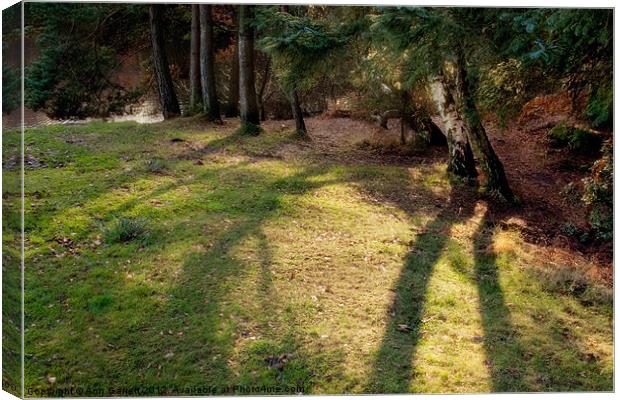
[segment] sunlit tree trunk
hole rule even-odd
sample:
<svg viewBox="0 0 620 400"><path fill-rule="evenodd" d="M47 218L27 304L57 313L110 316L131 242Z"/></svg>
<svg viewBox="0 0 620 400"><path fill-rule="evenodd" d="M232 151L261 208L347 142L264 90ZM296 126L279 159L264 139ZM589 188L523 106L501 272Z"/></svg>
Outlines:
<svg viewBox="0 0 620 400"><path fill-rule="evenodd" d="M149 17L151 36L153 64L155 76L157 82L162 111L165 119L171 118L180 115L180 108L174 88L164 47L164 43L161 18L161 13L165 6L163 5L149 5Z"/></svg>
<svg viewBox="0 0 620 400"><path fill-rule="evenodd" d="M239 39L237 10L235 5L233 8L232 20L236 30L235 41L233 45L233 52L231 69L230 73L229 92L225 113L226 117L235 117L239 115L239 56L238 47Z"/></svg>
<svg viewBox="0 0 620 400"><path fill-rule="evenodd" d="M193 113L198 109L202 101L202 95L200 71L200 26L199 5L195 4L191 6L192 18L191 23L190 52L190 101L189 108Z"/></svg>
<svg viewBox="0 0 620 400"><path fill-rule="evenodd" d="M250 23L253 17L254 6L241 5L239 8L239 65L240 95L240 117L242 124L249 124L259 125L260 123L255 84L254 47L254 30Z"/></svg>
<svg viewBox="0 0 620 400"><path fill-rule="evenodd" d="M203 101L203 110L210 120L217 122L221 122L221 117L217 95L215 79L214 58L214 45L212 12L212 5L204 4L200 6L200 41L201 77Z"/></svg>
<svg viewBox="0 0 620 400"><path fill-rule="evenodd" d="M459 112L454 94L454 85L450 83L447 76L443 75L432 78L431 86L432 98L443 121L449 152L448 171L455 175L467 178L475 178L477 175L473 155L465 129L465 123L462 116Z"/></svg>
<svg viewBox="0 0 620 400"><path fill-rule="evenodd" d="M472 94L469 89L469 84L462 60L455 68L456 78L456 88L460 98L462 111L465 121L466 132L474 152L486 177L486 190L500 194L505 199L509 201L514 201L514 195L510 189L503 165L497 156L489 140L481 120L481 117L477 108Z"/></svg>

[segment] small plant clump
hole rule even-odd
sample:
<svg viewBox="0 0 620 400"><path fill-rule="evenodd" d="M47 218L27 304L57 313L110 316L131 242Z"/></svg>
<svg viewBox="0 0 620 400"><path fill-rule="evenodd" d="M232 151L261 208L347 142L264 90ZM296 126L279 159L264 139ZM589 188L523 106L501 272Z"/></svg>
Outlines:
<svg viewBox="0 0 620 400"><path fill-rule="evenodd" d="M242 123L240 127L238 128L236 132L238 135L247 136L256 136L260 134L263 130L260 126L252 123L246 122L248 123Z"/></svg>
<svg viewBox="0 0 620 400"><path fill-rule="evenodd" d="M145 160L144 166L146 170L147 171L151 173L161 173L169 168L167 164L164 160L160 159L150 159L146 161Z"/></svg>
<svg viewBox="0 0 620 400"><path fill-rule="evenodd" d="M611 141L607 141L603 147L602 153L602 157L593 164L590 176L583 179L584 189L583 202L590 207L589 220L596 237L601 240L608 241L613 240L613 147Z"/></svg>
<svg viewBox="0 0 620 400"><path fill-rule="evenodd" d="M148 233L148 221L143 218L120 217L112 225L104 230L104 237L107 243L125 243L136 240L142 240L146 238Z"/></svg>

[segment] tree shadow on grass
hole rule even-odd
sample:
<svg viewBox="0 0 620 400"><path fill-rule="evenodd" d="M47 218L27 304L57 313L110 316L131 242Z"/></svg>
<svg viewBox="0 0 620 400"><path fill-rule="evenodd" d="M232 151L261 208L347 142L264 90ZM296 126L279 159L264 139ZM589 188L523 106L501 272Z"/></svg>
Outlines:
<svg viewBox="0 0 620 400"><path fill-rule="evenodd" d="M488 223L489 212L487 209L473 238L474 256L474 273L478 291L481 319L484 332L483 345L486 355L486 365L489 371L493 390L498 392L513 391L527 391L532 390L523 378L525 373L524 357L525 351L520 340L518 333L512 325L509 308L506 304L503 291L499 281L497 255L493 247L493 226Z"/></svg>
<svg viewBox="0 0 620 400"><path fill-rule="evenodd" d="M500 256L494 247L494 227L491 204L487 209L473 238L474 250L474 272L479 298L481 319L484 332L483 347L486 354L486 365L490 375L492 390L496 392L568 391L575 390L601 390L606 379L597 379L594 375L604 376L605 373L594 356L583 352L579 347L577 338L572 335L572 329L565 325L565 315L548 309L546 304L532 304L529 311L532 317L538 321L537 326L526 329L516 327L512 320L510 307L516 304L506 303L505 294L500 283L500 270L505 264L499 257L508 257L505 262L510 263L513 256L510 252ZM549 300L556 304L564 301L560 298ZM610 374L607 378L610 385L612 379Z"/></svg>
<svg viewBox="0 0 620 400"><path fill-rule="evenodd" d="M148 259L166 250L168 246L189 249L175 275L167 277L165 283L169 288L151 290L156 281L148 284L135 282L126 278L127 271L120 260L106 267L100 254L88 253L76 260L82 266L75 277L81 284L63 288L61 275L51 274L37 284L51 296L65 297L73 310L60 325L46 332L46 338L40 337L43 332L31 333L28 337L30 352L49 356L53 352L66 352L56 359L27 359L28 387L47 387L43 378L48 371L57 377L57 386L83 384L106 386L148 385L159 384L173 388L158 394L183 394L178 385L228 384L236 379L228 361L235 351L239 310L231 302L238 288L236 281L246 274L247 263L234 254L234 248L246 238L259 235L262 223L284 211L282 198L286 195L300 196L334 181L328 180L315 181L310 179L325 172L320 168L303 169L298 173L280 178L250 170L240 174L253 182L248 186L239 186L235 190L218 192L223 202L233 205L225 212L191 208L182 214L168 213L160 222L172 222L172 234L160 246L143 249ZM155 196L162 195L185 183L178 181L112 209L108 216L127 211ZM43 305L36 304L28 309L32 321L40 325L55 325L43 314L38 314ZM112 303L96 313L85 302L95 295L104 295ZM68 328L85 339L68 347L71 339L64 334ZM213 232L204 232L203 226L206 222L217 225ZM159 265L153 265L154 269L143 272L156 279ZM96 357L92 356L92 349L98 349ZM205 193L195 193L201 200ZM190 213L197 213L189 223ZM58 287L53 292L47 287ZM242 195L241 199L232 197Z"/></svg>
<svg viewBox="0 0 620 400"><path fill-rule="evenodd" d="M300 196L333 181L311 181L310 178L321 173L321 168L303 170L297 174L276 180L268 184L252 197L251 203L245 205L244 210L218 232L214 240L200 239L196 242L203 248L187 255L178 275L175 286L170 289L170 298L157 324L183 331L183 338L175 344L171 342L169 352L179 355L162 361L162 354L169 350L162 349L162 338L154 338L148 347L153 348L152 360L145 360L142 355L134 355L143 358L142 363L163 363L164 367L149 379L164 383L181 381L186 384L207 384L220 386L238 382L278 385L304 385L311 375L306 356L302 354L299 334L294 324L289 324L286 332L275 332L266 338L256 338L245 350L247 354L239 356L249 364L240 368L230 362L238 357L239 341L247 340L250 333L243 330L248 321L258 321L269 332L269 319L275 315L277 293L273 292L270 267L271 255L262 227L265 222L282 211L282 195ZM257 315L236 302L237 297L248 295L240 285L251 271L251 266L235 253L236 246L251 238L257 238L259 246L258 254L259 262L258 291L256 301L263 305ZM296 354L282 371L264 365L266 355L280 355L287 352ZM197 368L205 373L196 376ZM168 394L183 394L171 390ZM253 366L255 370L249 371L248 366ZM281 321L276 321L276 325L283 325Z"/></svg>
<svg viewBox="0 0 620 400"><path fill-rule="evenodd" d="M201 365L208 373L202 383L216 384L245 383L256 383L276 385L305 385L310 375L307 357L300 352L299 333L294 323L286 325L279 321L270 321L270 318L276 318L275 305L277 294L273 292L270 267L272 262L270 250L262 228L265 222L282 210L282 195L300 196L333 181L309 181L310 178L321 173L321 168L314 168L274 181L254 197L254 204L247 204L242 214L225 229L208 249L190 254L182 267L178 285L172 291L175 300L169 304L166 314L171 318L181 314L186 315L188 349L183 350L183 354L193 354L195 359L178 366L188 375L192 374L191 368ZM259 311L243 310L231 298L235 296L248 296L247 289L239 286L251 267L234 254L234 247L249 238L257 238L259 260L257 302L263 305ZM250 332L244 332L243 328L248 321L258 321L268 334L251 340L240 357L245 363L239 367L232 367L229 363L238 350L239 341L247 341ZM295 354L284 369L268 368L264 357L281 355L289 352ZM286 326L285 332L272 332L271 324L277 326ZM254 206L263 209L260 213L253 212Z"/></svg>
<svg viewBox="0 0 620 400"><path fill-rule="evenodd" d="M441 256L448 239L448 230L452 224L465 220L473 215L475 202L467 197L464 188L452 187L448 203L443 209L417 236L406 258L399 278L395 286L391 289L394 293L394 300L388 311L390 315L382 341L372 367L372 371L365 391L373 393L409 393L413 377L412 360L421 335L422 318L427 294L427 289L435 265Z"/></svg>

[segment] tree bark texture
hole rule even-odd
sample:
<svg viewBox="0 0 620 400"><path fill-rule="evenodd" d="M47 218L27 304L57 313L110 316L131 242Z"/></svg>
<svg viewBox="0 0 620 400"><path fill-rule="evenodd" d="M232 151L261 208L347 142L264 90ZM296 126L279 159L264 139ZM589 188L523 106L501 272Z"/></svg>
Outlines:
<svg viewBox="0 0 620 400"><path fill-rule="evenodd" d="M463 116L464 114L466 128L465 130L474 152L486 177L486 190L492 192L498 193L509 201L514 201L514 196L508 182L503 165L496 154L489 140L481 120L480 114L475 104L474 98L469 89L465 67L462 61L456 66L456 79L458 96L462 102Z"/></svg>
<svg viewBox="0 0 620 400"><path fill-rule="evenodd" d="M254 45L254 30L250 24L253 17L254 6L242 5L239 8L239 42L238 46L239 54L240 108L240 117L242 124L250 123L256 125L260 124L259 112L255 84Z"/></svg>
<svg viewBox="0 0 620 400"><path fill-rule="evenodd" d="M203 110L210 120L217 122L221 122L221 118L215 80L214 55L214 43L212 11L212 6L208 4L202 4L200 7L200 63L203 103Z"/></svg>
<svg viewBox="0 0 620 400"><path fill-rule="evenodd" d="M163 115L165 119L171 118L180 115L180 108L174 88L164 47L164 42L161 18L162 12L165 6L163 5L149 5L149 18L151 34L152 52L154 72L158 87L159 94Z"/></svg>
<svg viewBox="0 0 620 400"><path fill-rule="evenodd" d="M463 117L459 111L457 102L454 96L455 89L455 85L450 82L447 76L444 75L433 78L431 85L431 89L433 101L442 119L449 152L448 171L458 176L469 178L475 178L477 175L472 151L469 142Z"/></svg>
<svg viewBox="0 0 620 400"><path fill-rule="evenodd" d="M307 135L307 131L303 117L302 111L298 94L296 90L293 90L291 94L291 100L292 112L294 120L295 120L296 132L298 135L305 136Z"/></svg>
<svg viewBox="0 0 620 400"><path fill-rule="evenodd" d="M237 31L235 41L233 45L233 52L229 86L229 94L225 112L226 117L235 117L239 115L239 56L238 47L239 39L238 20L236 6L233 6L233 13L232 17L234 26Z"/></svg>
<svg viewBox="0 0 620 400"><path fill-rule="evenodd" d="M195 4L191 6L192 21L191 19L190 56L190 97L189 108L193 113L201 106L202 100L202 89L200 73L200 26L199 5Z"/></svg>

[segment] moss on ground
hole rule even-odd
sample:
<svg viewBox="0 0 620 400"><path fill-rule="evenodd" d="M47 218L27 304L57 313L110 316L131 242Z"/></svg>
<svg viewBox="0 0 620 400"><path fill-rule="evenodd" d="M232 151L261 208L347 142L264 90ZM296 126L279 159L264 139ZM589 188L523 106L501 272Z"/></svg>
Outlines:
<svg viewBox="0 0 620 400"><path fill-rule="evenodd" d="M341 164L313 156L311 146L298 146L299 157L280 158L278 148L298 145L291 132L265 132L256 137L237 135L225 126L205 126L189 118L152 125L129 123L97 123L26 130L28 154L47 165L26 170L26 390L75 386L111 392L112 388L167 386L163 394L183 394L183 386L234 385L302 386L311 393L547 391L584 391L613 390L612 300L584 301L578 293L551 290L534 271L545 262L532 256L517 234L490 223L486 204L464 187L451 187L442 163L403 165ZM146 221L149 240L105 240L105 232L122 219ZM18 224L5 214L4 245L13 241ZM18 200L18 188L4 184L5 206ZM17 132L4 134L5 152L18 145ZM3 171L5 182L19 178L18 170ZM154 159L166 168L144 168Z"/></svg>

